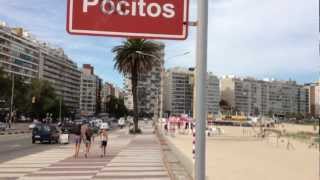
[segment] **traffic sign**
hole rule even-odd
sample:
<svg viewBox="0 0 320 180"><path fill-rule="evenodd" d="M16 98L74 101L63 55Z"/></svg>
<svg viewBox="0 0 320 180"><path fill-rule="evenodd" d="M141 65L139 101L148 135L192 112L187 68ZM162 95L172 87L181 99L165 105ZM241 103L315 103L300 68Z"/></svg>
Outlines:
<svg viewBox="0 0 320 180"><path fill-rule="evenodd" d="M67 31L71 34L93 35L104 36L130 37L168 39L186 39L188 34L188 18L189 0L108 0L68 0L67 15Z"/></svg>

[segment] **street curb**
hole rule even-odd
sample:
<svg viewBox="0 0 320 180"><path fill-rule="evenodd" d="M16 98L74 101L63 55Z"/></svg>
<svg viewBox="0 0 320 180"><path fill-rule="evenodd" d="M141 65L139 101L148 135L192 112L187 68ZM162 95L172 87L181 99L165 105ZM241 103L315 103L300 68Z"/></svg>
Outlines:
<svg viewBox="0 0 320 180"><path fill-rule="evenodd" d="M174 155L177 161L173 163L177 164L175 165L180 165L184 170L185 174L187 175L190 180L193 180L194 170L193 171L194 167L193 162L189 160L189 158L184 155L171 141L160 132L159 127L158 127L156 132L159 141L162 148L162 151L164 155L164 161L167 168L170 176L172 180L175 180L175 174L173 170L170 166L170 164L169 159L165 156L165 152L163 151L167 151L173 155Z"/></svg>
<svg viewBox="0 0 320 180"><path fill-rule="evenodd" d="M23 134L27 134L31 133L31 130L24 130L26 131L22 130L20 131L6 132L0 132L0 136L3 135L12 135Z"/></svg>

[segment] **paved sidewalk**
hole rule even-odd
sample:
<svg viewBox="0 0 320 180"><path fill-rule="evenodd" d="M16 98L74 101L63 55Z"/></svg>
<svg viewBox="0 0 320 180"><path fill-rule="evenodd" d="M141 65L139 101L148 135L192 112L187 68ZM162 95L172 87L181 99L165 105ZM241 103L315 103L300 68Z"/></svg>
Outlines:
<svg viewBox="0 0 320 180"><path fill-rule="evenodd" d="M151 125L144 125L143 130L144 134L135 136L129 135L127 133L127 129L120 130L115 132L110 135L110 143L108 143L107 153L107 157L101 158L100 153L99 141L95 141L90 154L87 159L83 157L83 146L82 144L80 158L76 159L72 158L73 152L73 145L60 146L54 149L30 155L0 164L0 179L40 180L63 179L73 180L104 179L117 179L115 180L124 179L170 180L170 179L163 163L160 145L156 137L152 132Z"/></svg>

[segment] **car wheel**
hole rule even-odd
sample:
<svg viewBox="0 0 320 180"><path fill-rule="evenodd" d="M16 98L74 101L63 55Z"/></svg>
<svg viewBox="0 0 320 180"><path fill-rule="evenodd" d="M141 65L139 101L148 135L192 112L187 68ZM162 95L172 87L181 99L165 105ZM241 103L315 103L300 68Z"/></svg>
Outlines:
<svg viewBox="0 0 320 180"><path fill-rule="evenodd" d="M35 140L33 138L32 140L32 144L35 144Z"/></svg>
<svg viewBox="0 0 320 180"><path fill-rule="evenodd" d="M51 144L51 139L47 142L50 144Z"/></svg>

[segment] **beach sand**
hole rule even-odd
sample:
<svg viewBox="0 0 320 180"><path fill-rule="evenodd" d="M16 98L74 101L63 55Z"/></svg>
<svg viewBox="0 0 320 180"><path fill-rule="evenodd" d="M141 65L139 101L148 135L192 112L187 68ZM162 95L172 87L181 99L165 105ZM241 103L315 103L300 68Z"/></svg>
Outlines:
<svg viewBox="0 0 320 180"><path fill-rule="evenodd" d="M207 137L206 149L207 169L207 175L209 180L319 180L319 149L315 148L308 148L308 144L293 140L289 140L293 147L289 151L287 148L287 140L286 138L278 140L278 145L275 137L271 137L266 140L260 140L257 138L247 136L243 136L243 127L220 127L225 131L224 135L217 137ZM192 135L177 135L173 137L168 136L170 141L174 143L186 157L192 159ZM291 131L300 130L302 129L293 125L291 129L288 124L287 129ZM253 128L246 128L246 130L254 133ZM312 127L303 127L302 130L309 129L312 131Z"/></svg>

